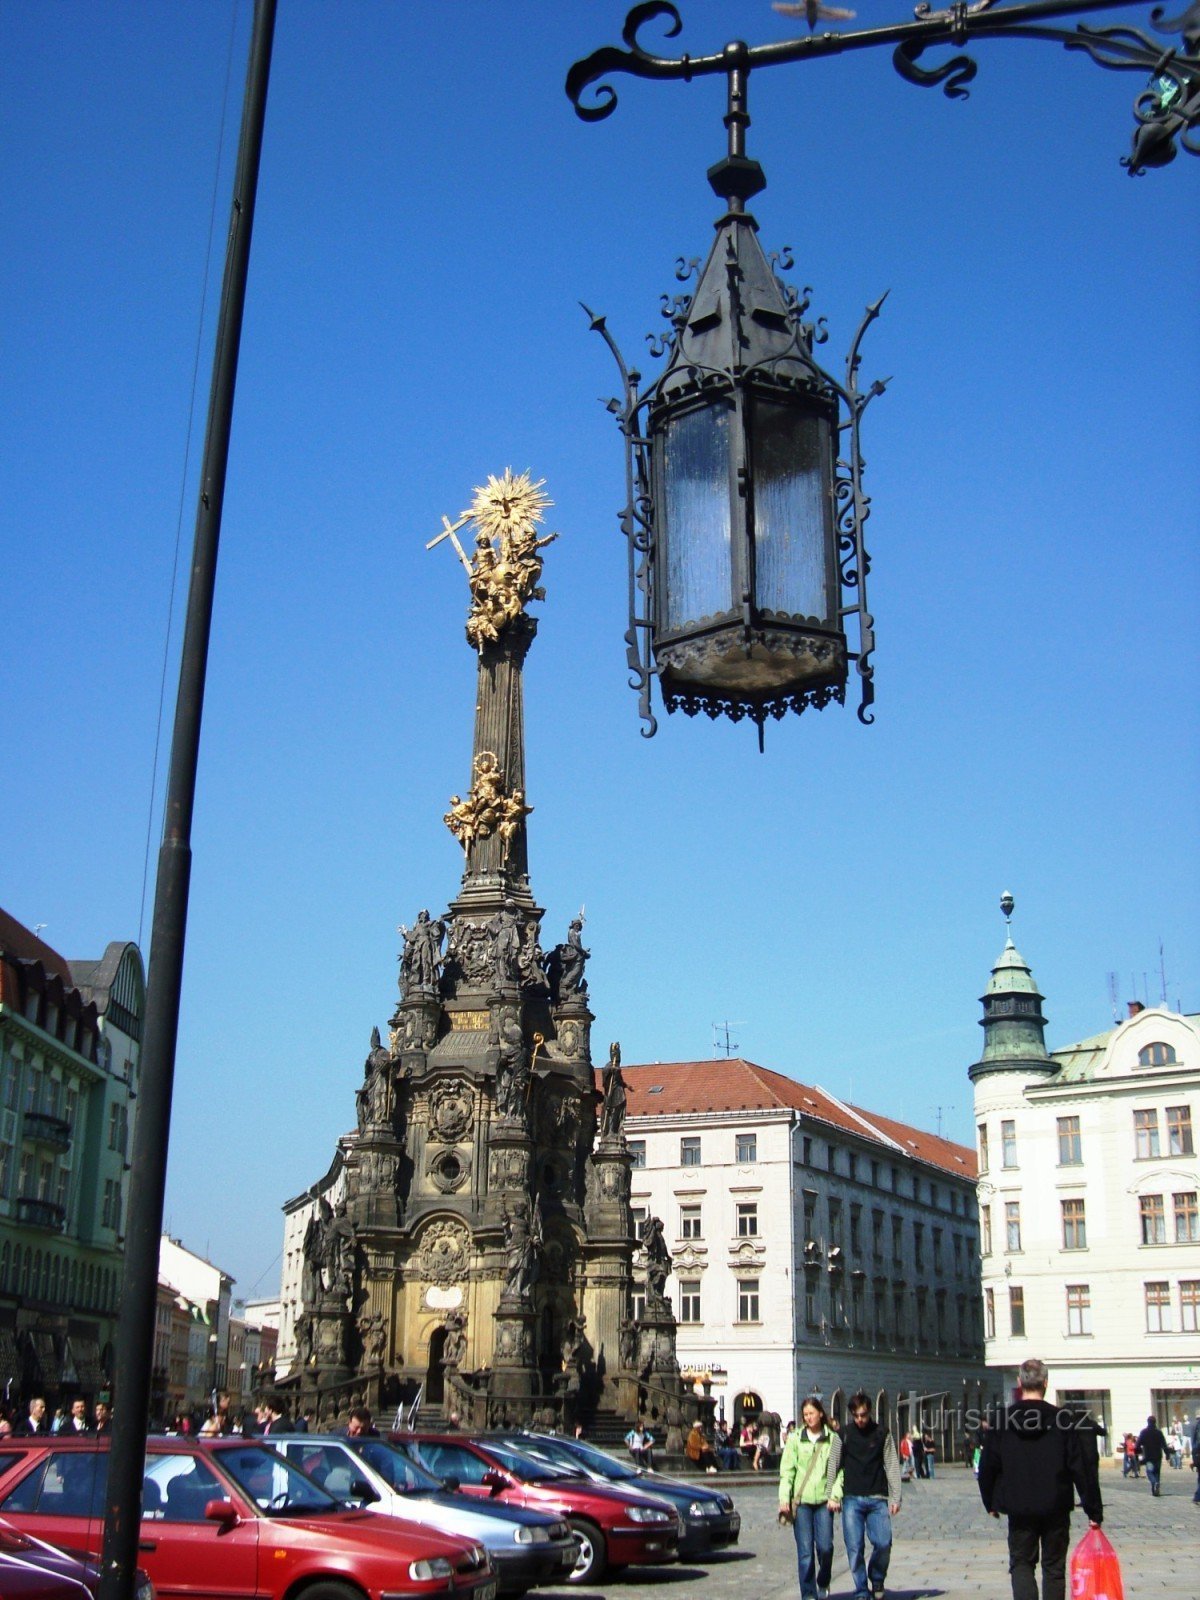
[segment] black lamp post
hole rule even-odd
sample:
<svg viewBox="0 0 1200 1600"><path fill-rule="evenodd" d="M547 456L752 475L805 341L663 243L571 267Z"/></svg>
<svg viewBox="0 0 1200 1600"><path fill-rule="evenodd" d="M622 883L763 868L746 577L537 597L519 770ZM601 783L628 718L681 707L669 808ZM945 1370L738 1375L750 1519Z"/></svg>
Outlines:
<svg viewBox="0 0 1200 1600"><path fill-rule="evenodd" d="M588 313L618 362L624 395L610 403L626 443L626 504L621 516L629 561L627 660L648 736L656 731L649 686L657 676L666 709L753 720L762 739L766 719L844 699L851 661L860 682L859 718L872 722L874 630L865 595L869 561L862 536L870 504L863 490L859 429L864 408L887 381L858 388L859 346L883 299L867 308L839 382L814 361L813 346L825 337L805 320L808 302L774 272L791 259L765 257L746 203L766 185L760 165L745 155L748 77L753 68L888 44L897 70L909 81L963 99L977 66L964 54L929 69L916 63L928 47L982 36L1044 39L1087 54L1101 66L1149 73L1149 86L1134 102L1138 128L1126 167L1135 174L1173 159L1177 141L1193 155L1200 149L1190 138L1200 123L1200 0L1173 22L1151 13L1159 32L1180 32L1182 48L1163 45L1130 28L1048 28L1047 18L1115 8L1128 0L1048 0L994 9L993 0L916 8L916 21L851 33L826 32L757 47L734 41L715 55L665 58L642 49L637 37L648 22L666 20L668 38L681 31L679 12L666 0L648 0L630 10L622 33L627 49L602 48L570 69L565 87L581 119L598 121L615 110L616 92L600 82L592 105L581 104L583 93L611 71L658 79L727 75L729 151L707 174L724 207L706 263L680 263L679 280L698 275L693 293L662 298L671 330L650 345L666 365L642 393L640 374L627 366L602 317Z"/></svg>

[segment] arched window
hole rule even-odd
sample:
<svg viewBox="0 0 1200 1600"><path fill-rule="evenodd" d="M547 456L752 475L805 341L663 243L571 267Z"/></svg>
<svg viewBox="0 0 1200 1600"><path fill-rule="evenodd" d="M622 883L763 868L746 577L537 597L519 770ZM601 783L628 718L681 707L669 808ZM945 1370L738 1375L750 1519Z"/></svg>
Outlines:
<svg viewBox="0 0 1200 1600"><path fill-rule="evenodd" d="M1139 1050L1138 1055L1138 1065L1143 1066L1159 1066L1171 1064L1175 1064L1177 1059L1174 1047L1162 1041L1155 1041Z"/></svg>
<svg viewBox="0 0 1200 1600"><path fill-rule="evenodd" d="M53 1303L57 1303L59 1299L60 1277L60 1263L59 1258L56 1254L52 1259L50 1271L50 1298Z"/></svg>
<svg viewBox="0 0 1200 1600"><path fill-rule="evenodd" d="M7 1292L9 1284L10 1244L6 1241L0 1247L0 1292Z"/></svg>
<svg viewBox="0 0 1200 1600"><path fill-rule="evenodd" d="M76 1305L78 1285L78 1261L72 1260L70 1264L69 1277L68 1302L71 1306Z"/></svg>
<svg viewBox="0 0 1200 1600"><path fill-rule="evenodd" d="M875 1418L882 1427L888 1428L890 1424L890 1401L887 1389L880 1389L877 1394L875 1408Z"/></svg>

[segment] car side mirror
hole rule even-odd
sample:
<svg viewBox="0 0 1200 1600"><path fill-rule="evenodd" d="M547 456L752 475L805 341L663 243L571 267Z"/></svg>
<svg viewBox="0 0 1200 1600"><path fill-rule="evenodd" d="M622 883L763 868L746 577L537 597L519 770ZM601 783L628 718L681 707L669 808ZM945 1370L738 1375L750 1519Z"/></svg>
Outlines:
<svg viewBox="0 0 1200 1600"><path fill-rule="evenodd" d="M451 1475L444 1478L442 1482L445 1489L451 1492L457 1492L460 1487L460 1480L455 1476Z"/></svg>
<svg viewBox="0 0 1200 1600"><path fill-rule="evenodd" d="M212 1521L225 1525L232 1526L239 1520L238 1512L233 1502L227 1499L212 1499L206 1503L204 1513L205 1520Z"/></svg>
<svg viewBox="0 0 1200 1600"><path fill-rule="evenodd" d="M499 1493L508 1486L508 1481L502 1473L495 1469L489 1469L483 1473L482 1483L490 1489L493 1494Z"/></svg>
<svg viewBox="0 0 1200 1600"><path fill-rule="evenodd" d="M366 1480L360 1478L352 1480L348 1496L364 1504L376 1503L381 1497Z"/></svg>

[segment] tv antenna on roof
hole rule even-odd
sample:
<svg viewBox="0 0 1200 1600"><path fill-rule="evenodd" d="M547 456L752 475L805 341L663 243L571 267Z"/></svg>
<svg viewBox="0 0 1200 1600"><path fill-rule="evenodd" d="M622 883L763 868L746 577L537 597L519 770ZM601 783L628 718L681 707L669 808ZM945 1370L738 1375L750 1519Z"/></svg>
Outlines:
<svg viewBox="0 0 1200 1600"><path fill-rule="evenodd" d="M737 1041L730 1040L731 1027L743 1026L743 1023L726 1021L712 1023L714 1049L722 1051L727 1058L736 1054L740 1047Z"/></svg>

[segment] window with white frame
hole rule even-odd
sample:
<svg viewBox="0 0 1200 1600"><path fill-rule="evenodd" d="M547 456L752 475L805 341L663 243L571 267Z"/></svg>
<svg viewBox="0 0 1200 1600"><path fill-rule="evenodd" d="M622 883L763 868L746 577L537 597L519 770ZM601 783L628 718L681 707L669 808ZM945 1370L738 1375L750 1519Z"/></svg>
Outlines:
<svg viewBox="0 0 1200 1600"><path fill-rule="evenodd" d="M760 1319L760 1302L759 1298L760 1282L758 1278L744 1278L738 1280L737 1291L737 1319L739 1323L758 1323Z"/></svg>
<svg viewBox="0 0 1200 1600"><path fill-rule="evenodd" d="M1143 1066L1160 1066L1176 1063L1176 1054L1174 1048L1170 1045L1161 1041L1156 1041L1138 1051L1138 1065Z"/></svg>
<svg viewBox="0 0 1200 1600"><path fill-rule="evenodd" d="M736 1225L737 1237L758 1237L758 1205L756 1201L750 1202L738 1202L736 1206Z"/></svg>
<svg viewBox="0 0 1200 1600"><path fill-rule="evenodd" d="M1086 1336L1092 1333L1091 1316L1090 1284L1067 1284L1066 1289L1067 1329L1068 1336Z"/></svg>
<svg viewBox="0 0 1200 1600"><path fill-rule="evenodd" d="M1180 1297L1181 1330L1185 1332L1200 1332L1200 1280L1180 1280Z"/></svg>
<svg viewBox="0 0 1200 1600"><path fill-rule="evenodd" d="M980 1207L981 1256L990 1256L992 1252L992 1209L989 1203Z"/></svg>
<svg viewBox="0 0 1200 1600"><path fill-rule="evenodd" d="M736 1134L736 1163L741 1164L750 1164L757 1162L757 1137L754 1132Z"/></svg>
<svg viewBox="0 0 1200 1600"><path fill-rule="evenodd" d="M978 1164L980 1173L987 1173L989 1165L989 1147L988 1128L986 1123L980 1123L978 1127Z"/></svg>
<svg viewBox="0 0 1200 1600"><path fill-rule="evenodd" d="M1085 1202L1082 1197L1072 1197L1061 1200L1062 1236L1062 1246L1064 1250L1081 1250L1087 1248Z"/></svg>
<svg viewBox="0 0 1200 1600"><path fill-rule="evenodd" d="M1145 1282L1146 1328L1150 1333L1171 1331L1171 1304L1169 1283L1165 1281Z"/></svg>
<svg viewBox="0 0 1200 1600"><path fill-rule="evenodd" d="M1135 1138L1135 1158L1140 1159L1148 1159L1160 1156L1160 1144L1157 1109L1142 1109L1133 1111Z"/></svg>
<svg viewBox="0 0 1200 1600"><path fill-rule="evenodd" d="M627 1148L630 1158L631 1167L635 1169L646 1168L646 1141L642 1139L628 1139Z"/></svg>
<svg viewBox="0 0 1200 1600"><path fill-rule="evenodd" d="M1014 1287L1009 1288L1011 1336L1016 1337L1024 1337L1026 1332L1024 1294L1023 1287Z"/></svg>
<svg viewBox="0 0 1200 1600"><path fill-rule="evenodd" d="M695 1204L680 1206L680 1236L684 1239L700 1239L702 1235L702 1218L700 1205Z"/></svg>
<svg viewBox="0 0 1200 1600"><path fill-rule="evenodd" d="M984 1310L985 1338L991 1340L995 1338L995 1299L994 1290L989 1287L984 1290Z"/></svg>
<svg viewBox="0 0 1200 1600"><path fill-rule="evenodd" d="M1021 1252L1021 1230L1020 1203L1016 1201L1005 1202L1006 1250L1011 1253Z"/></svg>
<svg viewBox="0 0 1200 1600"><path fill-rule="evenodd" d="M1200 1214L1198 1214L1197 1191L1187 1191L1173 1193L1173 1202L1175 1233L1175 1242L1200 1242Z"/></svg>
<svg viewBox="0 0 1200 1600"><path fill-rule="evenodd" d="M681 1279L678 1288L680 1309L679 1322L687 1324L695 1324L701 1321L701 1287L699 1279Z"/></svg>
<svg viewBox="0 0 1200 1600"><path fill-rule="evenodd" d="M701 1144L699 1136L683 1136L680 1141L680 1166L685 1167L699 1167L701 1163Z"/></svg>

